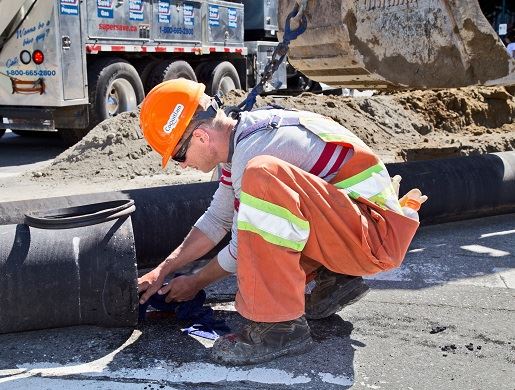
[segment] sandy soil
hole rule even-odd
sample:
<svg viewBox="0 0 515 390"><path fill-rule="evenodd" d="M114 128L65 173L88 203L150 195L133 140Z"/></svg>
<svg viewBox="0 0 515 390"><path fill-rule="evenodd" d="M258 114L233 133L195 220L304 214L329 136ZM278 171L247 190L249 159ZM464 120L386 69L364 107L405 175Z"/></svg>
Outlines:
<svg viewBox="0 0 515 390"><path fill-rule="evenodd" d="M355 98L307 93L294 97L269 96L258 99L256 107L274 103L285 107L313 111L330 117L352 130L379 154L386 163L515 150L515 104L514 91L503 88L476 87L433 91L414 91ZM2 181L0 185L0 200L20 200L19 189L23 189L24 198L67 195L92 192L106 191L209 180L211 175L189 170L183 170L171 163L164 172L160 166L160 156L153 152L142 137L138 124L138 112L128 112L103 122L93 129L84 139L61 154L46 168ZM244 91L236 91L227 97L225 103L230 106L241 102L245 96Z"/></svg>

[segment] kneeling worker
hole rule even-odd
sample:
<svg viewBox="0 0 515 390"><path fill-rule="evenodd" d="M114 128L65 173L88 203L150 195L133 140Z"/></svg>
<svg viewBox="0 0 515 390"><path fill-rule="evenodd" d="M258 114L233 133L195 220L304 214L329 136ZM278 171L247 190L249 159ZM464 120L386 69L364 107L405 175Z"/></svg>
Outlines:
<svg viewBox="0 0 515 390"><path fill-rule="evenodd" d="M141 304L157 292L167 295L167 300L183 301L192 299L200 289L235 272L239 286L235 303L237 311L250 322L240 332L218 338L212 349L212 357L217 361L232 364L248 364L266 361L278 356L301 351L312 342L307 319L323 319L362 297L368 289L361 276L373 274L399 266L418 227L418 222L404 216L387 170L376 154L351 132L331 119L310 112L270 108L241 113L237 120L226 115L204 91L204 85L184 79L175 79L156 86L146 97L141 108L140 121L145 138L152 148L162 155L163 167L172 159L187 167L209 172L222 162L222 176L210 206L185 239L159 266L137 280ZM205 254L221 241L229 230L232 234L231 243L197 273L174 278L166 287L162 287L165 277ZM316 286L310 295L304 296L306 281L311 275L315 275Z"/></svg>

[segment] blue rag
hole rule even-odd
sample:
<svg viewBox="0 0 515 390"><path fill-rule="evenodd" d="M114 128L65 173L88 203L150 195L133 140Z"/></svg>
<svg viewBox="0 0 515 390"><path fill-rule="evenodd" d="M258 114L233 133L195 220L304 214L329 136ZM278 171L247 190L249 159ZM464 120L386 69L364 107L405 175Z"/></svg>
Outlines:
<svg viewBox="0 0 515 390"><path fill-rule="evenodd" d="M182 330L185 334L190 334L214 340L221 334L225 334L230 332L230 328L226 325L224 320L215 320L212 308L203 306L206 299L206 294L204 290L200 290L192 300L181 302L165 302L166 295L153 294L144 304L140 304L139 309L139 322L146 320L147 310L149 306L160 312L174 313L177 320L192 321L193 325Z"/></svg>

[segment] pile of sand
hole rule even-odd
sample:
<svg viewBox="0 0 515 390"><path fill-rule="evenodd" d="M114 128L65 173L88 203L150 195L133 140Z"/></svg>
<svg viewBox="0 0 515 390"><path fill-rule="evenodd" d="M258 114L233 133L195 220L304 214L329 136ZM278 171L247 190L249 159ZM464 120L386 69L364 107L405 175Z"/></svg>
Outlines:
<svg viewBox="0 0 515 390"><path fill-rule="evenodd" d="M161 168L161 156L154 152L144 139L139 127L138 112L126 112L101 123L89 132L81 141L57 156L51 165L44 170L29 173L25 175L40 181L50 180L63 181L81 180L86 181L107 180L116 179L129 180L141 177L160 175L187 175L191 170L183 170L173 161L169 162L165 170Z"/></svg>
<svg viewBox="0 0 515 390"><path fill-rule="evenodd" d="M256 107L273 103L289 108L313 111L330 117L352 130L379 154L385 162L394 162L436 158L440 157L510 150L515 150L515 99L505 88L474 87L436 91L416 91L385 94L369 97L350 97L304 93L295 97L266 96L257 100ZM139 129L137 112L129 112L105 121L94 128L84 139L61 154L46 169L28 174L25 178L41 182L64 182L73 181L104 182L166 175L168 182L174 182L180 174L187 176L192 173L181 169L171 162L164 173L160 166L160 156L147 145ZM227 106L237 104L247 95L242 91L235 91L225 98ZM199 177L192 174L191 181L199 181Z"/></svg>

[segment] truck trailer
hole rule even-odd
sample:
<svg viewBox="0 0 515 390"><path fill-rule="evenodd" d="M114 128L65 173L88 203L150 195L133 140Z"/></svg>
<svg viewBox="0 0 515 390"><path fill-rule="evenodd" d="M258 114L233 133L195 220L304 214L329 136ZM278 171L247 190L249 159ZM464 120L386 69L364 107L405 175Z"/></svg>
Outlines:
<svg viewBox="0 0 515 390"><path fill-rule="evenodd" d="M265 66L286 30L302 25L307 29L289 44L288 61L299 75L329 86L364 89L420 89L461 87L471 85L515 85L515 62L485 17L477 0L244 0L240 1L195 0L0 0L0 134L7 127L16 132L37 130L58 131L70 141L76 141L98 123L121 112L134 109L153 86L165 80L181 77L204 82L208 94L224 93L233 88L247 89L256 85ZM272 79L270 89L286 86L286 67L283 63ZM290 26L288 15L292 15L294 23Z"/></svg>
<svg viewBox="0 0 515 390"><path fill-rule="evenodd" d="M32 134L36 131L57 131L66 141L73 143L79 140L96 124L125 111L134 110L152 87L165 80L181 77L205 83L207 94L223 94L232 89L249 89L259 82L260 75L277 44L277 5L275 1L254 1L252 8L252 41L244 40L245 3L214 0L0 0L0 136L7 128L19 134ZM286 87L286 68L283 64L274 75L269 89Z"/></svg>

